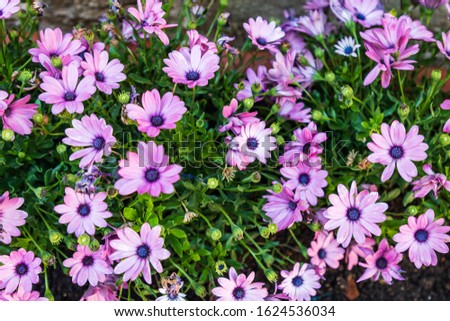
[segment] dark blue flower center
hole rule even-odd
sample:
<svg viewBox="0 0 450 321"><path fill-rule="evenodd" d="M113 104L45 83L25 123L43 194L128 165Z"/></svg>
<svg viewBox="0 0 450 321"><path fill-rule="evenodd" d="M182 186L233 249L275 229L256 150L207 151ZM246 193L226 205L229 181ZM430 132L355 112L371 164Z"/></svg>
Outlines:
<svg viewBox="0 0 450 321"><path fill-rule="evenodd" d="M149 169L148 169L145 175L145 177L148 182L152 183L158 180L160 175L159 171L156 169L151 168Z"/></svg>
<svg viewBox="0 0 450 321"><path fill-rule="evenodd" d="M292 201L290 201L288 206L290 207L288 208L294 211L297 207L297 203Z"/></svg>
<svg viewBox="0 0 450 321"><path fill-rule="evenodd" d="M138 247L136 252L139 257L143 259L147 258L149 256L150 252L150 250L148 246L144 244Z"/></svg>
<svg viewBox="0 0 450 321"><path fill-rule="evenodd" d="M357 221L360 217L361 214L359 210L355 208L349 208L347 212L347 216L350 221Z"/></svg>
<svg viewBox="0 0 450 321"><path fill-rule="evenodd" d="M381 270L386 268L387 267L387 263L388 263L386 259L383 257L381 257L376 260L376 267Z"/></svg>
<svg viewBox="0 0 450 321"><path fill-rule="evenodd" d="M28 267L25 263L21 263L17 265L15 269L16 273L20 276L25 275L28 271Z"/></svg>
<svg viewBox="0 0 450 321"><path fill-rule="evenodd" d="M97 72L95 74L95 79L100 82L103 82L105 79L105 77L103 73Z"/></svg>
<svg viewBox="0 0 450 321"><path fill-rule="evenodd" d="M309 154L311 146L311 145L310 141L309 143L307 143L303 146L302 151L305 154Z"/></svg>
<svg viewBox="0 0 450 321"><path fill-rule="evenodd" d="M151 121L152 126L157 127L161 126L163 124L164 120L161 115L154 115L156 116L152 116L150 121Z"/></svg>
<svg viewBox="0 0 450 321"><path fill-rule="evenodd" d="M84 217L89 215L91 210L89 205L85 204L80 204L77 211L80 216Z"/></svg>
<svg viewBox="0 0 450 321"><path fill-rule="evenodd" d="M256 149L259 145L258 140L255 138L248 138L247 143L246 143L248 148L252 150Z"/></svg>
<svg viewBox="0 0 450 321"><path fill-rule="evenodd" d="M232 293L235 298L239 300L243 299L245 295L245 291L244 289L240 287L236 287L233 291L233 293Z"/></svg>
<svg viewBox="0 0 450 321"><path fill-rule="evenodd" d="M218 265L218 270L222 270L226 267L222 264Z"/></svg>
<svg viewBox="0 0 450 321"><path fill-rule="evenodd" d="M320 259L324 259L326 256L326 251L324 249L320 249L318 252L318 256Z"/></svg>
<svg viewBox="0 0 450 321"><path fill-rule="evenodd" d="M355 15L357 16L355 17L359 20L363 20L362 21L366 20L366 16L364 14L360 13L359 13Z"/></svg>
<svg viewBox="0 0 450 321"><path fill-rule="evenodd" d="M351 46L347 46L346 48L345 46L344 53L348 55L352 53L353 52L353 48Z"/></svg>
<svg viewBox="0 0 450 321"><path fill-rule="evenodd" d="M398 159L402 158L403 154L403 148L400 146L393 146L389 152L389 153L393 159Z"/></svg>
<svg viewBox="0 0 450 321"><path fill-rule="evenodd" d="M419 229L421 230L417 230L414 235L415 239L419 242L422 243L428 240L429 235L428 231L427 231L423 229Z"/></svg>
<svg viewBox="0 0 450 321"><path fill-rule="evenodd" d="M4 15L3 14L3 11L1 9L0 11L0 16Z"/></svg>
<svg viewBox="0 0 450 321"><path fill-rule="evenodd" d="M93 265L94 261L93 257L89 255L88 255L86 256L82 259L82 261L83 265L87 267Z"/></svg>
<svg viewBox="0 0 450 321"><path fill-rule="evenodd" d="M67 101L73 101L77 98L76 97L75 93L71 92L66 92L64 96L64 99Z"/></svg>
<svg viewBox="0 0 450 321"><path fill-rule="evenodd" d="M259 37L261 38L257 38L256 41L259 45L263 46L267 45L267 43L266 39Z"/></svg>
<svg viewBox="0 0 450 321"><path fill-rule="evenodd" d="M12 113L12 109L11 108L7 108L4 113L4 114L6 117L10 117L11 113Z"/></svg>
<svg viewBox="0 0 450 321"><path fill-rule="evenodd" d="M195 81L199 79L200 78L200 74L198 72L194 71L190 71L186 74L186 78L191 81Z"/></svg>
<svg viewBox="0 0 450 321"><path fill-rule="evenodd" d="M300 287L304 282L303 278L301 276L297 276L292 279L292 284L296 287Z"/></svg>
<svg viewBox="0 0 450 321"><path fill-rule="evenodd" d="M301 185L306 186L310 181L310 176L308 174L304 173L302 173L301 175L300 173L298 180Z"/></svg>
<svg viewBox="0 0 450 321"><path fill-rule="evenodd" d="M97 150L102 150L104 147L105 143L105 139L102 137L98 137L94 139L93 143L93 147Z"/></svg>

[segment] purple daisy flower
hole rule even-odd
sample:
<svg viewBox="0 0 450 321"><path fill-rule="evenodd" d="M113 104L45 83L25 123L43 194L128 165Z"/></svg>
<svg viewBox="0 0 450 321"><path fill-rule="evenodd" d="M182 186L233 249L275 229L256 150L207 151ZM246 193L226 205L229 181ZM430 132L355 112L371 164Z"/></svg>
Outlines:
<svg viewBox="0 0 450 321"><path fill-rule="evenodd" d="M412 182L414 195L415 198L422 198L426 196L429 192L433 191L434 195L437 200L438 196L438 192L443 188L450 192L450 182L445 175L440 173L436 174L432 169L431 165L425 164L422 168L427 175L418 180Z"/></svg>
<svg viewBox="0 0 450 321"><path fill-rule="evenodd" d="M329 5L329 0L307 0L303 7L307 10L313 10L324 9L328 7Z"/></svg>
<svg viewBox="0 0 450 321"><path fill-rule="evenodd" d="M61 113L65 109L70 113L82 113L84 110L83 101L90 99L97 89L94 87L95 77L85 77L78 83L78 67L76 63L73 63L68 66L64 66L62 70L62 80L58 80L52 77L44 77L43 82L40 86L45 92L39 95L39 99L48 104L53 104L52 109L52 113L56 115Z"/></svg>
<svg viewBox="0 0 450 321"><path fill-rule="evenodd" d="M82 117L81 121L76 119L72 121L73 128L66 129L65 134L66 132L67 137L63 139L63 143L75 147L87 147L72 153L69 159L70 161L81 158L79 166L80 168L84 168L102 160L103 155L107 156L110 154L112 147L116 142L116 138L112 135L113 129L110 125L106 125L105 119L98 119L94 113L89 116L86 115Z"/></svg>
<svg viewBox="0 0 450 321"><path fill-rule="evenodd" d="M253 283L256 274L252 272L247 276L244 274L238 274L232 266L229 271L229 279L221 277L217 280L221 287L212 288L212 293L217 297L217 301L263 301L268 296L268 292L263 283L261 282L257 282Z"/></svg>
<svg viewBox="0 0 450 321"><path fill-rule="evenodd" d="M24 291L31 292L32 288L32 284L36 284L40 281L38 275L42 270L40 266L41 262L41 259L35 257L34 253L21 248L17 251L12 251L9 256L5 255L0 256L0 263L3 263L0 267L0 289L5 289L5 294L11 294L18 288L23 288Z"/></svg>
<svg viewBox="0 0 450 321"><path fill-rule="evenodd" d="M40 297L40 293L37 291L28 292L26 291L21 287L19 287L17 291L18 292L16 292L12 294L6 294L4 291L0 292L0 301L48 301L48 299L44 297Z"/></svg>
<svg viewBox="0 0 450 321"><path fill-rule="evenodd" d="M305 108L304 102L298 101L292 97L283 97L277 102L280 106L280 111L279 109L278 115L286 119L295 121L303 123L311 123L311 108Z"/></svg>
<svg viewBox="0 0 450 321"><path fill-rule="evenodd" d="M19 11L20 9L20 0L1 0L0 3L0 20L7 19L12 15Z"/></svg>
<svg viewBox="0 0 450 321"><path fill-rule="evenodd" d="M316 290L320 288L321 286L319 282L320 276L316 272L314 268L309 268L308 264L304 263L300 268L300 263L297 262L294 266L292 271L287 271L285 270L281 271L281 274L284 279L279 287L283 292L284 294L288 295L290 300L295 301L306 301L311 299L311 297L316 295Z"/></svg>
<svg viewBox="0 0 450 321"><path fill-rule="evenodd" d="M353 15L354 21L358 23L367 28L372 26L381 24L381 19L384 14L384 10L380 9L381 6L378 0L345 0L345 6Z"/></svg>
<svg viewBox="0 0 450 321"><path fill-rule="evenodd" d="M219 127L219 132L224 132L230 129L234 134L239 135L244 127L248 124L254 123L258 123L260 120L256 117L258 112L249 112L235 113L238 108L238 102L234 97L229 104L223 107L222 114L224 118L228 119L228 123L225 125Z"/></svg>
<svg viewBox="0 0 450 321"><path fill-rule="evenodd" d="M116 251L110 255L110 260L119 260L123 259L114 269L114 274L120 274L124 273L123 277L123 281L136 280L142 271L144 279L148 284L152 284L151 275L151 265L159 273L163 273L163 268L160 261L169 258L170 252L163 248L164 239L160 237L161 229L159 225L152 228L148 223L144 223L141 227L140 234L128 227L117 230L118 240L111 240L111 247Z"/></svg>
<svg viewBox="0 0 450 321"><path fill-rule="evenodd" d="M24 198L9 198L9 192L5 192L0 198L0 242L6 244L10 244L12 237L21 236L20 230L16 228L25 224L25 220L28 216L27 212L17 209L22 206L24 202Z"/></svg>
<svg viewBox="0 0 450 321"><path fill-rule="evenodd" d="M425 136L418 135L419 129L416 124L406 134L405 126L396 120L390 126L384 122L381 126L381 135L375 133L371 135L373 142L368 143L367 147L373 152L367 159L373 163L379 163L387 166L382 173L381 180L383 182L387 181L392 175L396 166L401 177L407 182L411 182L412 178L417 176L418 172L416 167L412 161L421 161L426 159L428 155L424 152L429 148L427 144L423 142Z"/></svg>
<svg viewBox="0 0 450 321"><path fill-rule="evenodd" d="M238 91L236 98L240 101L245 100L243 99L254 97L255 102L259 101L263 99L263 97L259 97L258 95L266 90L266 83L265 85L267 74L267 68L264 66L258 66L257 72L250 68L247 69L246 74L247 78L241 82L244 86L244 89ZM253 93L255 87L260 89L258 93ZM238 87L237 83L234 87Z"/></svg>
<svg viewBox="0 0 450 321"><path fill-rule="evenodd" d="M257 17L256 20L252 18L249 19L248 22L243 24L244 28L248 34L248 36L252 41L253 44L257 46L259 50L267 49L271 51L277 51L276 45L280 44L282 39L285 34L280 27L276 27L276 22L272 21L270 23L266 20L261 17Z"/></svg>
<svg viewBox="0 0 450 321"><path fill-rule="evenodd" d="M375 281L377 281L381 275L388 285L392 284L393 279L400 280L404 280L403 276L399 273L403 272L398 264L402 259L403 255L398 253L392 246L389 246L387 239L383 239L380 243L377 251L371 255L365 256L366 263L360 263L359 265L366 268L364 274L356 281L359 282L372 278Z"/></svg>
<svg viewBox="0 0 450 321"><path fill-rule="evenodd" d="M375 240L367 236L365 241L363 244L359 244L353 240L350 244L346 249L345 258L344 260L347 264L347 268L349 271L353 269L354 266L358 265L359 261L359 258L365 258L369 255L373 254L373 247L376 243Z"/></svg>
<svg viewBox="0 0 450 321"><path fill-rule="evenodd" d="M70 268L69 274L72 278L72 282L81 286L85 285L87 281L92 286L97 286L98 283L106 281L106 276L113 273L113 269L111 267L106 261L102 251L91 251L88 246L78 245L77 250L73 255L73 258L66 259L63 263L64 267Z"/></svg>
<svg viewBox="0 0 450 321"><path fill-rule="evenodd" d="M320 231L316 233L314 240L311 243L310 248L308 248L307 252L311 259L311 263L317 267L324 272L326 267L327 266L333 269L337 269L339 266L339 261L343 259L345 251L337 242L334 237L333 232Z"/></svg>
<svg viewBox="0 0 450 321"><path fill-rule="evenodd" d="M364 190L358 193L357 188L356 181L353 181L351 186L350 191L343 185L339 184L337 188L339 195L333 194L329 195L329 200L333 206L329 207L324 215L330 220L325 224L324 228L329 231L338 228L337 237L337 242L343 245L343 247L347 247L353 237L358 244L362 244L366 241L366 236L381 235L381 230L377 223L382 223L387 219L384 213L388 208L387 203L376 203L379 197L377 192L371 192Z"/></svg>
<svg viewBox="0 0 450 321"><path fill-rule="evenodd" d="M176 124L187 110L183 101L180 100L178 96L174 96L170 91L161 98L157 89L153 89L152 91L146 91L142 96L142 104L143 108L134 104L129 104L126 106L127 116L138 123L138 127L139 131L144 132L150 137L157 137L159 134L161 129L172 129L176 128Z"/></svg>
<svg viewBox="0 0 450 321"><path fill-rule="evenodd" d="M113 215L107 209L107 205L104 201L107 195L107 192L101 192L96 194L90 195L77 192L68 186L65 190L64 200L65 204L58 205L53 209L58 213L63 215L59 218L59 223L64 224L68 224L67 231L69 234L74 233L78 237L84 233L91 235L95 235L95 227L106 227L107 225L105 219L110 217Z"/></svg>
<svg viewBox="0 0 450 321"><path fill-rule="evenodd" d="M128 195L137 191L140 194L148 193L154 197L158 197L161 193L170 194L175 191L173 184L180 179L179 173L184 169L179 165L173 164L168 166L169 156L165 155L163 146L151 141L147 143L141 142L138 143L138 153L132 152L127 152L127 159L119 162L120 169L118 173L122 178L115 183L115 187L121 195Z"/></svg>
<svg viewBox="0 0 450 321"><path fill-rule="evenodd" d="M440 107L444 110L450 110L450 99L446 99L443 103L441 103ZM444 133L450 133L450 118L449 118L444 125L443 130Z"/></svg>
<svg viewBox="0 0 450 321"><path fill-rule="evenodd" d="M442 42L440 41L436 41L436 43L440 51L445 57L448 60L450 60L450 31L446 33L442 32Z"/></svg>
<svg viewBox="0 0 450 321"><path fill-rule="evenodd" d="M428 266L436 266L438 262L436 252L443 253L449 253L449 248L445 243L450 242L450 236L447 234L450 230L450 226L443 226L444 222L444 217L434 221L434 210L430 209L423 214L416 218L411 215L408 219L408 224L400 226L400 233L398 233L393 236L393 240L398 243L394 248L399 252L403 252L409 249L409 258L419 270L423 265Z"/></svg>
<svg viewBox="0 0 450 321"><path fill-rule="evenodd" d="M448 0L419 0L419 3L423 6L428 9L436 9L441 6L448 4Z"/></svg>
<svg viewBox="0 0 450 321"><path fill-rule="evenodd" d="M317 37L321 36L322 37L328 35L334 28L332 24L327 22L327 15L321 10L311 10L308 16L303 16L299 18L299 27L293 29L305 33L313 37Z"/></svg>
<svg viewBox="0 0 450 321"><path fill-rule="evenodd" d="M187 33L189 40L189 48L193 49L192 48L196 45L199 45L201 48L202 54L208 52L206 51L211 51L214 53L218 53L218 51L217 47L215 43L208 40L208 38L200 34L199 34L197 30L188 30Z"/></svg>
<svg viewBox="0 0 450 321"><path fill-rule="evenodd" d="M24 97L15 101L14 100L15 97L12 93L7 99L8 93L0 90L0 117L2 121L4 129L11 129L16 133L20 135L26 135L31 134L31 130L33 127L33 123L30 121L37 112L38 104L29 104L30 94Z"/></svg>
<svg viewBox="0 0 450 321"><path fill-rule="evenodd" d="M204 86L208 84L208 80L214 77L214 74L219 68L220 57L212 51L208 51L202 54L200 45L195 45L191 49L184 47L177 51L169 52L169 59L163 59L166 65L163 69L172 80L175 83L179 83L186 84L189 88L193 88L196 86Z"/></svg>

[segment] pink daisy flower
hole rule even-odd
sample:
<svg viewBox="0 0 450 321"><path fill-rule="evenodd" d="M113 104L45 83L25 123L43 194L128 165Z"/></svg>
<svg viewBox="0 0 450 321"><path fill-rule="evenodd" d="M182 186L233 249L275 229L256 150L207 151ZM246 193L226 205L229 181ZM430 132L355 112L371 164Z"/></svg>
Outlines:
<svg viewBox="0 0 450 321"><path fill-rule="evenodd" d="M208 40L208 38L200 34L199 34L197 30L188 30L187 33L189 40L189 48L193 49L192 48L196 45L199 45L203 54L209 51L210 51L214 53L218 53L218 51L217 47L215 43Z"/></svg>
<svg viewBox="0 0 450 321"><path fill-rule="evenodd" d="M40 297L40 293L38 291L26 292L22 287L18 287L18 291L12 294L6 294L4 291L0 292L0 301L48 301L48 299L44 297Z"/></svg>
<svg viewBox="0 0 450 321"><path fill-rule="evenodd" d="M189 88L193 88L196 86L204 86L208 84L208 80L214 77L214 73L219 69L219 63L220 59L218 55L211 51L208 51L202 54L200 45L196 45L191 49L183 47L178 51L169 52L169 59L164 59L164 63L168 66L163 68L163 71L171 78L174 83L179 83L186 84Z"/></svg>
<svg viewBox="0 0 450 321"><path fill-rule="evenodd" d="M435 42L434 35L433 33L426 28L426 26L422 25L420 21L419 20L415 20L413 21L410 16L404 15L399 18L399 21L404 20L406 21L406 28L410 28L409 38L415 40L420 40L428 42Z"/></svg>
<svg viewBox="0 0 450 321"><path fill-rule="evenodd" d="M363 244L359 244L353 240L350 244L346 249L345 257L344 261L347 263L347 268L349 271L353 269L354 266L358 265L359 261L359 258L365 258L369 255L373 254L373 247L376 243L375 240L367 236Z"/></svg>
<svg viewBox="0 0 450 321"><path fill-rule="evenodd" d="M217 280L221 287L212 288L212 293L217 297L217 301L263 301L268 296L268 292L263 283L261 282L257 282L253 283L256 274L252 272L247 276L244 274L238 274L232 266L229 271L229 279L221 277Z"/></svg>
<svg viewBox="0 0 450 321"><path fill-rule="evenodd" d="M159 134L161 129L172 129L176 128L176 124L187 110L183 101L180 100L178 96L174 96L171 92L165 93L161 100L160 94L156 88L151 91L146 91L142 96L142 104L143 108L134 104L128 104L126 107L127 116L138 123L138 127L139 131L144 132L150 137L157 137Z"/></svg>
<svg viewBox="0 0 450 321"><path fill-rule="evenodd" d="M42 54L46 56L50 59L57 57L63 59L64 56L68 56L72 57L77 55L84 50L79 40L73 40L73 35L69 33L63 35L63 34L60 28L53 29L47 28L43 31L42 29L40 32L40 40L36 41L38 48L33 48L28 51L32 56L32 62L39 62L39 56Z"/></svg>
<svg viewBox="0 0 450 321"><path fill-rule="evenodd" d="M24 97L13 102L15 97L12 93L7 99L8 93L0 90L0 116L2 120L4 130L5 129L11 129L16 133L20 135L26 135L31 134L31 129L33 128L33 124L31 121L33 115L37 113L38 104L29 104L30 94Z"/></svg>
<svg viewBox="0 0 450 321"><path fill-rule="evenodd" d="M285 34L280 27L276 27L276 22L274 21L269 22L261 17L257 17L255 21L252 17L247 21L249 22L243 24L244 28L248 34L248 37L253 41L251 42L261 50L267 49L271 51L277 51L276 45L280 44L282 39Z"/></svg>
<svg viewBox="0 0 450 321"><path fill-rule="evenodd" d="M169 258L170 252L163 248L164 239L160 237L161 230L161 226L156 226L152 229L148 223L144 223L141 228L140 235L128 227L117 230L117 235L119 239L111 241L111 246L115 249L114 253L110 255L110 260L119 260L123 259L114 269L114 274L120 274L124 273L123 278L124 282L137 279L141 271L145 281L151 285L151 269L150 265L159 273L163 273L163 268L160 261Z"/></svg>
<svg viewBox="0 0 450 321"><path fill-rule="evenodd" d="M436 41L436 43L440 51L446 58L446 59L450 60L450 31L446 33L442 32L442 42L440 41Z"/></svg>
<svg viewBox="0 0 450 321"><path fill-rule="evenodd" d="M116 281L116 277L108 275L105 282L100 283L96 286L89 286L88 290L84 293L80 301L118 301L117 294L117 290L118 288L115 283Z"/></svg>
<svg viewBox="0 0 450 321"><path fill-rule="evenodd" d="M446 99L440 106L443 110L450 110L450 99ZM450 133L450 117L446 122L443 128L443 132L446 133Z"/></svg>
<svg viewBox="0 0 450 321"><path fill-rule="evenodd" d="M328 7L329 5L329 0L307 0L303 7L307 10L313 10L324 9Z"/></svg>
<svg viewBox="0 0 450 321"><path fill-rule="evenodd" d="M315 239L311 243L310 248L306 251L311 258L311 264L316 266L325 272L326 265L327 266L333 269L337 269L339 266L339 261L343 259L345 250L339 246L338 242L336 241L332 232L320 231L316 232Z"/></svg>
<svg viewBox="0 0 450 321"><path fill-rule="evenodd" d="M328 176L328 172L316 167L311 167L303 163L299 163L293 167L284 167L280 169L281 174L288 179L285 185L288 188L295 191L301 199L306 201L313 206L317 205L318 197L324 197L325 195L323 188L328 185L326 178Z"/></svg>
<svg viewBox="0 0 450 321"><path fill-rule="evenodd" d="M299 27L294 29L307 34L313 37L324 36L328 35L334 28L332 24L327 22L327 15L321 10L311 10L308 16L303 16L299 18Z"/></svg>
<svg viewBox="0 0 450 321"><path fill-rule="evenodd" d="M229 165L234 167L235 165L240 171L245 170L247 166L251 163L251 161L248 156L244 155L241 151L237 142L235 142L231 136L227 136L224 140L229 149L228 150L226 156L226 161Z"/></svg>
<svg viewBox="0 0 450 321"><path fill-rule="evenodd" d="M161 193L170 194L174 192L174 188L173 183L177 182L180 178L179 174L182 170L182 167L176 164L168 165L169 160L169 156L165 155L163 146L151 141L147 143L141 142L138 143L138 153L132 152L127 152L127 159L119 162L120 169L118 173L122 178L115 183L115 187L121 195L128 195L137 191L140 194L148 193L154 197L158 197Z"/></svg>
<svg viewBox="0 0 450 321"><path fill-rule="evenodd" d="M381 180L383 182L387 181L393 174L395 168L397 168L400 175L406 182L411 182L412 178L418 175L417 169L412 161L421 161L426 159L428 155L424 152L429 148L427 144L423 142L425 136L418 135L419 129L415 124L406 134L405 126L396 120L390 126L384 122L381 126L381 135L376 133L371 135L373 142L368 143L367 147L374 153L368 156L368 160L373 163L379 163L387 166L382 173Z"/></svg>
<svg viewBox="0 0 450 321"><path fill-rule="evenodd" d="M426 196L429 192L433 191L434 195L437 200L438 196L438 192L443 188L450 192L450 183L444 174L436 174L432 169L431 165L425 164L422 168L427 175L418 180L412 182L414 195L415 198L422 198Z"/></svg>
<svg viewBox="0 0 450 321"><path fill-rule="evenodd" d="M359 265L366 268L364 274L356 281L359 282L372 278L375 281L377 281L381 275L388 285L392 284L393 279L400 280L404 280L403 276L399 273L403 272L398 264L404 256L396 251L393 246L389 246L387 239L383 239L380 243L378 249L374 254L368 255L365 259L367 263L360 263Z"/></svg>
<svg viewBox="0 0 450 321"><path fill-rule="evenodd" d="M306 60L306 64L298 67L299 78L299 82L302 86L306 88L312 85L315 76L323 67L323 63L319 59L315 59L313 55L310 51L306 50L302 54L304 59Z"/></svg>
<svg viewBox="0 0 450 321"><path fill-rule="evenodd" d="M120 87L118 83L126 79L126 75L122 73L124 66L118 59L114 59L108 62L109 58L109 55L107 51L100 51L94 50L93 54L87 53L84 55L85 61L81 62L81 67L85 70L83 74L95 78L95 85L100 91L106 94L112 94L112 89L116 89Z"/></svg>
<svg viewBox="0 0 450 321"><path fill-rule="evenodd" d="M378 0L345 0L345 6L353 15L354 20L358 23L367 28L372 26L381 24L381 19L384 14L384 10L380 9L381 6Z"/></svg>
<svg viewBox="0 0 450 321"><path fill-rule="evenodd" d="M219 132L224 132L230 129L234 134L239 135L244 127L248 124L257 123L260 121L256 116L258 112L249 112L235 113L238 108L238 101L234 98L230 101L230 105L226 105L223 107L222 114L224 118L228 119L228 124L219 127Z"/></svg>
<svg viewBox="0 0 450 321"><path fill-rule="evenodd" d="M96 162L101 162L103 155L109 156L113 146L116 142L116 138L112 135L113 129L110 125L106 125L105 119L98 119L94 113L89 116L86 115L82 117L81 121L76 119L72 121L73 128L66 129L65 134L66 132L67 137L63 139L63 143L75 147L87 147L72 153L69 159L70 161L81 158L79 166L82 168L89 166Z"/></svg>
<svg viewBox="0 0 450 321"><path fill-rule="evenodd" d="M450 230L450 226L443 226L444 222L444 217L434 221L434 210L430 209L423 214L416 218L412 216L408 217L408 224L400 226L400 233L398 233L393 236L393 240L398 243L394 248L399 252L403 252L409 249L409 258L419 270L423 265L428 266L436 266L438 262L436 252L443 253L449 253L449 248L445 243L450 242L450 236L447 234Z"/></svg>
<svg viewBox="0 0 450 321"><path fill-rule="evenodd" d="M279 231L289 228L295 222L301 222L303 218L302 215L302 211L308 210L309 204L300 198L300 194L295 194L287 187L283 186L281 193L276 193L270 189L266 190L271 194L263 196L268 201L262 208L266 215L272 219L272 222L276 224Z"/></svg>
<svg viewBox="0 0 450 321"><path fill-rule="evenodd" d="M0 266L0 289L5 289L5 294L11 294L18 288L22 288L26 292L31 292L32 288L32 284L36 284L40 281L38 275L42 270L40 266L41 262L41 259L35 257L34 253L30 251L28 252L22 248L17 251L12 251L9 256L5 255L0 256L0 261L3 265Z"/></svg>
<svg viewBox="0 0 450 321"><path fill-rule="evenodd" d="M441 6L448 4L448 0L419 0L420 4L426 8L429 9L436 9Z"/></svg>
<svg viewBox="0 0 450 321"><path fill-rule="evenodd" d="M0 0L0 20L7 19L20 10L20 0Z"/></svg>
<svg viewBox="0 0 450 321"><path fill-rule="evenodd" d="M90 99L97 89L94 87L95 77L85 77L78 83L78 68L77 64L73 63L68 66L64 66L62 70L62 81L51 77L44 77L43 82L40 86L45 92L39 95L39 99L48 104L53 104L52 109L52 113L56 115L61 113L65 109L70 113L82 113L84 110L83 101Z"/></svg>
<svg viewBox="0 0 450 321"><path fill-rule="evenodd" d="M78 245L77 250L73 255L73 258L68 258L63 263L64 267L70 268L69 274L72 278L72 282L81 286L85 285L87 280L91 286L97 286L98 283L106 281L106 275L112 274L113 270L109 264L105 260L103 252L99 251L92 252L87 246Z"/></svg>
<svg viewBox="0 0 450 321"><path fill-rule="evenodd" d="M76 191L69 187L65 189L64 204L58 205L53 209L58 213L63 215L59 218L59 223L64 224L68 224L67 231L69 234L74 233L78 237L84 233L91 235L95 235L95 227L106 227L107 225L105 219L110 217L113 215L107 209L107 204L103 201L106 199L107 193L103 192L91 195L76 192Z"/></svg>
<svg viewBox="0 0 450 321"><path fill-rule="evenodd" d="M255 102L259 101L263 99L263 97L258 97L258 94L266 90L266 84L267 68L264 66L258 66L257 72L250 68L247 69L246 74L247 78L241 82L244 86L244 89L238 91L236 98L240 101L245 100L243 99L254 97ZM253 88L260 88L259 93L253 93Z"/></svg>
<svg viewBox="0 0 450 321"><path fill-rule="evenodd" d="M24 202L24 198L9 198L9 192L5 192L0 198L0 242L7 244L11 244L11 237L16 237L21 235L20 231L17 227L25 224L25 220L28 216L27 212L17 209L22 206Z"/></svg>
<svg viewBox="0 0 450 321"><path fill-rule="evenodd" d="M320 277L313 268L309 268L308 264L304 263L300 268L300 263L296 262L292 271L287 271L285 270L281 271L281 275L284 279L279 287L283 292L284 294L288 295L290 300L295 301L306 301L311 299L311 297L316 295L316 290L320 288L321 286L319 282Z"/></svg>
<svg viewBox="0 0 450 321"><path fill-rule="evenodd" d="M286 119L295 121L303 123L311 123L311 108L305 108L304 102L298 101L292 97L286 98L288 97L282 97L279 101L280 109L278 115Z"/></svg>
<svg viewBox="0 0 450 321"><path fill-rule="evenodd" d="M358 193L357 188L356 181L353 181L351 186L350 191L342 184L337 185L338 195L332 194L328 197L332 205L327 210L324 216L330 220L325 224L324 228L329 231L338 228L337 237L337 242L343 245L343 247L347 247L353 237L358 244L362 244L366 241L366 236L381 235L381 230L377 223L382 223L387 219L384 213L388 208L387 203L376 203L378 196L378 192L371 192L364 190Z"/></svg>

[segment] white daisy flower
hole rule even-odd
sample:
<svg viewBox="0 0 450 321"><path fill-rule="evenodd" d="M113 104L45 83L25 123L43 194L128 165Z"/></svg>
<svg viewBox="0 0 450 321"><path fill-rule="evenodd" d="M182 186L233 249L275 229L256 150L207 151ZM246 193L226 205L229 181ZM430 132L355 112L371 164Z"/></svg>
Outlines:
<svg viewBox="0 0 450 321"><path fill-rule="evenodd" d="M356 54L357 49L361 46L358 44L356 44L355 40L351 37L345 37L339 41L338 42L335 46L336 48L335 52L340 55L347 56L357 57L357 52Z"/></svg>

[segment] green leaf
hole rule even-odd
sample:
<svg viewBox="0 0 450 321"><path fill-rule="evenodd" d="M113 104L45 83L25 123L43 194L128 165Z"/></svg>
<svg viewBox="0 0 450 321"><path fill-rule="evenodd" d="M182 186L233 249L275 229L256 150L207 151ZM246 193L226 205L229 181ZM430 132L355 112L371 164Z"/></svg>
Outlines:
<svg viewBox="0 0 450 321"><path fill-rule="evenodd" d="M182 230L180 229L174 228L169 230L169 233L180 239L182 238L186 238L187 237L186 233Z"/></svg>
<svg viewBox="0 0 450 321"><path fill-rule="evenodd" d="M137 211L133 208L127 207L128 208L124 208L123 213L124 217L128 220L134 222L138 217Z"/></svg>
<svg viewBox="0 0 450 321"><path fill-rule="evenodd" d="M168 235L166 238L166 244L172 248L179 257L182 257L183 255L183 248L181 242L173 235Z"/></svg>

